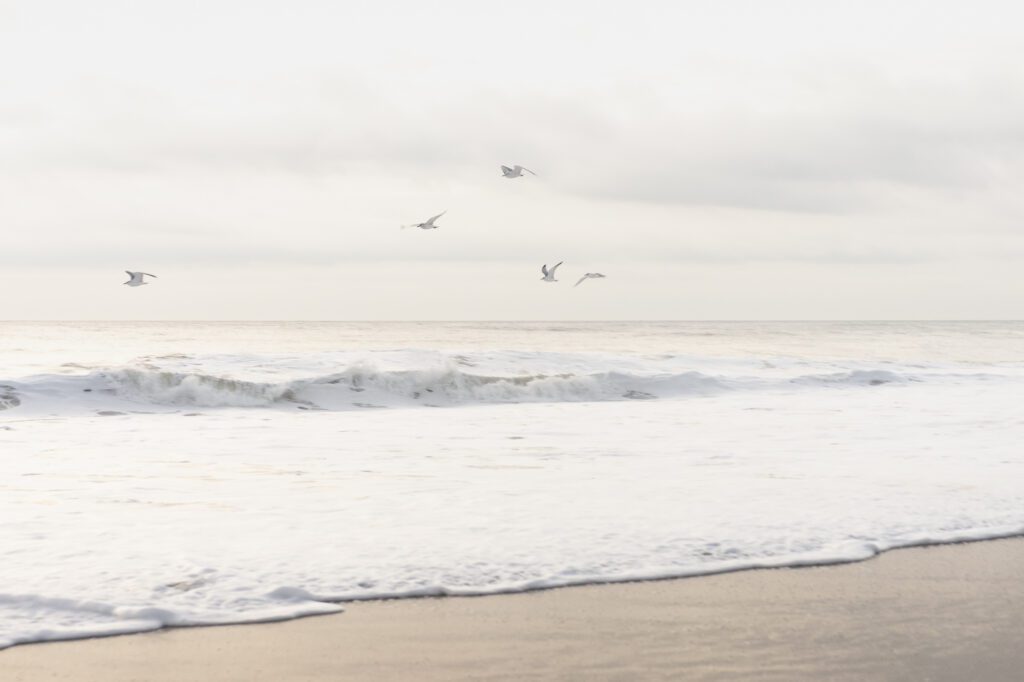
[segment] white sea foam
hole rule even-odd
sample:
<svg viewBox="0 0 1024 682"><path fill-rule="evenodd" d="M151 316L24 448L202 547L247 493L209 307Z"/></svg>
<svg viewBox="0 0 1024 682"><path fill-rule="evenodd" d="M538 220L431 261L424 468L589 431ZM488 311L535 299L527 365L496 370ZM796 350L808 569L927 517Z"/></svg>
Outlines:
<svg viewBox="0 0 1024 682"><path fill-rule="evenodd" d="M896 326L760 325L513 325L187 326L0 326L0 347L33 348L0 356L0 560L0 645L200 624L272 620L333 611L345 600L385 597L498 593L594 582L696 575L746 568L860 560L892 547L1017 534L1024 530L1024 427L1018 408L1024 376L1024 325L915 325ZM443 334L452 338L447 348L423 349ZM421 350L373 350L399 345Z"/></svg>
<svg viewBox="0 0 1024 682"><path fill-rule="evenodd" d="M382 407L400 407L417 405L459 405L479 403L560 402L642 399L707 394L728 388L720 379L697 372L646 376L614 371L585 374L534 374L498 376L466 372L454 366L450 367L382 371L369 362L360 362L337 373L324 376L278 382L249 381L202 373L123 368L94 372L81 377L45 376L10 382L6 396L11 408L25 401L27 408L46 409L49 404L76 404L82 406L109 402L114 398L138 404L209 407L267 407L277 405L302 405L323 409L343 409L366 404L370 399Z"/></svg>
<svg viewBox="0 0 1024 682"><path fill-rule="evenodd" d="M229 375L256 369L261 375L297 374L304 365L322 369L336 356L304 358L297 368L293 357L285 361L273 358L186 358L190 368L207 363L211 369L200 371L157 367L151 357L124 367L94 370L78 375L43 375L11 380L0 388L0 407L9 409L25 403L26 410L38 411L60 406L65 408L107 405L119 400L134 406L251 407L283 406L304 409L349 409L373 403L376 407L447 406L496 403L575 402L657 399L707 395L734 390L766 391L803 386L876 386L895 383L983 378L976 374L916 370L904 373L879 369L855 369L837 372L818 369L807 374L804 364L783 372L774 366L733 364L731 373L709 373L684 369L689 363L708 364L705 360L689 357L664 356L657 359L537 353L513 355L492 353L476 358L466 354L387 353L378 361L371 352L346 361L327 374L269 382Z"/></svg>

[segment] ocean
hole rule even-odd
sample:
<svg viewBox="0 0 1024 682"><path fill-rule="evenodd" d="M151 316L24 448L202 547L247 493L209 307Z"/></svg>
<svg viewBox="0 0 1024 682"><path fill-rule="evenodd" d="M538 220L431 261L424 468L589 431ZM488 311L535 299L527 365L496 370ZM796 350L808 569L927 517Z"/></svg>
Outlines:
<svg viewBox="0 0 1024 682"><path fill-rule="evenodd" d="M345 601L387 597L490 594L598 582L689 576L767 566L790 566L861 560L892 547L1013 535L1024 532L1024 322L492 322L412 323L0 322L0 645L151 630L169 626L266 621L342 610Z"/></svg>

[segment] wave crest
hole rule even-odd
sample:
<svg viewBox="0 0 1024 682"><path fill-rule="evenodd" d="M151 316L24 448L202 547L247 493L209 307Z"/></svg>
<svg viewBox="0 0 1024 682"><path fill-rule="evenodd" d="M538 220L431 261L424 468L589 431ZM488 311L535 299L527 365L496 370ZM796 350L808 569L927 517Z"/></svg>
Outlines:
<svg viewBox="0 0 1024 682"><path fill-rule="evenodd" d="M501 357L488 369L457 355L428 358L393 357L384 359L354 358L307 368L313 375L296 379L294 366L273 358L233 357L208 359L199 367L196 358L185 358L189 367L160 367L150 358L130 367L94 371L79 375L44 375L0 383L0 411L26 405L61 412L63 407L117 414L133 405L248 408L282 406L313 410L517 403L544 403L667 399L746 390L853 389L920 381L921 377L877 369L793 375L770 366L767 371L747 366L734 373L686 371L681 367L657 367L626 358L605 370L609 363L589 357ZM254 372L261 379L271 372L270 381L233 377L240 372Z"/></svg>
<svg viewBox="0 0 1024 682"><path fill-rule="evenodd" d="M213 407L254 407L288 403L333 409L351 405L388 407L408 404L453 405L478 403L567 402L642 399L675 396L686 393L704 393L725 389L724 384L715 378L696 372L659 376L642 376L619 372L543 374L496 376L468 373L454 366L431 369L403 370L382 370L369 363L356 363L341 372L319 377L275 383L245 381L200 373L172 372L142 369L124 369L103 373L117 395L131 400L169 405Z"/></svg>
<svg viewBox="0 0 1024 682"><path fill-rule="evenodd" d="M293 389L287 384L280 384L244 381L200 373L173 372L143 369L124 369L101 373L110 379L117 394L130 399L161 404L213 407L252 407L269 405L276 402L294 399Z"/></svg>

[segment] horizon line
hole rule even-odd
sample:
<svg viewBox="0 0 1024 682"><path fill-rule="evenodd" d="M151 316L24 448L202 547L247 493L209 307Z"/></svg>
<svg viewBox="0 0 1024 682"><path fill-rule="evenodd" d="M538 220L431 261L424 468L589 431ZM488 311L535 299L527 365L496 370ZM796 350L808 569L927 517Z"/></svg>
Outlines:
<svg viewBox="0 0 1024 682"><path fill-rule="evenodd" d="M249 323L276 324L290 323L373 324L414 324L489 323L550 323L573 324L626 323L848 323L853 322L870 323L915 322L951 323L989 322L1024 322L1024 318L823 318L819 319L797 318L716 318L604 319L399 319L206 319L184 318L149 319L98 319L0 319L0 324L61 323Z"/></svg>

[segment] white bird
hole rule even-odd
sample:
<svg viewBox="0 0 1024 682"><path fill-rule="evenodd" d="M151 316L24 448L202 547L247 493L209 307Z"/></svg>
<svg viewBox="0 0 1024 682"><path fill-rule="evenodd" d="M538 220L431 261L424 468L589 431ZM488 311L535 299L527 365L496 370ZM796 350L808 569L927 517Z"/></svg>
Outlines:
<svg viewBox="0 0 1024 682"><path fill-rule="evenodd" d="M502 165L501 170L504 177L510 179L522 176L523 171L536 175L533 171L518 165L511 167Z"/></svg>
<svg viewBox="0 0 1024 682"><path fill-rule="evenodd" d="M402 229L409 227L417 227L426 230L436 229L440 226L435 225L435 221L446 213L446 210L441 213L430 218L427 221L410 225L403 225Z"/></svg>
<svg viewBox="0 0 1024 682"><path fill-rule="evenodd" d="M149 284L143 279L145 276L156 278L156 276L148 273L131 271L124 271L130 276L130 280L122 284L134 287Z"/></svg>
<svg viewBox="0 0 1024 682"><path fill-rule="evenodd" d="M578 286L587 279L592 278L605 278L606 276L600 273L587 273L578 280L574 287Z"/></svg>
<svg viewBox="0 0 1024 682"><path fill-rule="evenodd" d="M562 262L555 265L549 270L546 265L542 265L542 272L544 276L541 281L550 282L554 282L559 281L554 278L555 272Z"/></svg>

